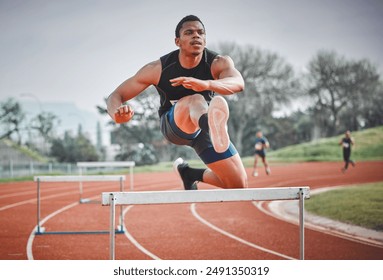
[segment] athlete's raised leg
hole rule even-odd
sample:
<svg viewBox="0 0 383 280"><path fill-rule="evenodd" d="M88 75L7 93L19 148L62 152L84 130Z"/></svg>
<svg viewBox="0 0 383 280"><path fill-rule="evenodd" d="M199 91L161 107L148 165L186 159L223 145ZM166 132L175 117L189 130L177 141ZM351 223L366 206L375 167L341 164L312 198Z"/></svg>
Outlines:
<svg viewBox="0 0 383 280"><path fill-rule="evenodd" d="M247 176L242 162L239 155L235 150L233 145L229 150L230 140L227 131L227 123L229 115L229 110L226 101L223 97L219 96L214 97L208 106L203 96L199 95L193 95L187 96L178 101L174 109L174 120L177 127L183 132L187 134L192 134L196 132L200 129L209 133L212 144L215 151L211 150L209 154L211 158L202 157L208 168L209 169L199 169L191 168L181 159L177 159L174 163L174 169L180 176L186 190L196 189L195 181L201 181L222 188L247 188ZM229 153L228 157L225 153Z"/></svg>
<svg viewBox="0 0 383 280"><path fill-rule="evenodd" d="M175 107L174 112L174 119L176 124L179 129L188 134L191 134L195 132L200 129L199 121L202 115L206 114L208 110L208 105L206 101L202 95L193 95L184 97L178 101Z"/></svg>

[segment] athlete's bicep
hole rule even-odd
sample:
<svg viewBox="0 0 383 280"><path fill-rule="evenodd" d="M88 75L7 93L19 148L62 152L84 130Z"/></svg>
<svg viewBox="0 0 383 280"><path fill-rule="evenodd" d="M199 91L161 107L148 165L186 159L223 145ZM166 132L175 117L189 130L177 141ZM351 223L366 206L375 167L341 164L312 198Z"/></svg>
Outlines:
<svg viewBox="0 0 383 280"><path fill-rule="evenodd" d="M157 84L160 76L161 71L160 64L156 61L146 65L140 69L137 73L123 82L115 91L117 93L122 97L123 102L129 100L133 98L139 94L151 85Z"/></svg>

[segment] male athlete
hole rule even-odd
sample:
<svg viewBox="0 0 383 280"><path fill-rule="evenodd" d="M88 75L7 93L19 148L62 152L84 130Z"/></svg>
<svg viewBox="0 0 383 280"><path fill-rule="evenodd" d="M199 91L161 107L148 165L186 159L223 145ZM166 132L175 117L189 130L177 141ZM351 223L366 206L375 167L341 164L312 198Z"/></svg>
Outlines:
<svg viewBox="0 0 383 280"><path fill-rule="evenodd" d="M266 149L270 147L269 142L266 137L264 137L262 131L257 131L256 136L254 143L254 161L253 172L253 176L258 176L257 168L258 158L261 157L267 175L271 174L271 170L266 159Z"/></svg>
<svg viewBox="0 0 383 280"><path fill-rule="evenodd" d="M206 48L206 35L204 25L198 17L191 15L183 18L178 24L175 31L175 43L178 49L163 56L159 59L149 63L141 68L136 74L125 81L113 91L107 100L107 109L110 116L117 122L128 122L133 116L134 112L131 107L123 103L135 97L151 85L155 86L160 96L160 104L159 111L161 131L167 140L177 145L187 145L192 147L208 168L204 169L191 168L183 159L179 158L175 161L173 167L180 177L186 190L197 190L197 182L204 182L222 188L247 188L247 176L240 157L230 140L227 130L227 123L229 116L229 110L225 99L221 96L214 96L214 94L228 95L240 92L244 89L244 80L229 56L222 56L211 51Z"/></svg>
<svg viewBox="0 0 383 280"><path fill-rule="evenodd" d="M351 156L351 146L355 143L353 138L351 137L351 133L348 129L345 133L345 137L344 137L340 140L339 145L341 145L343 149L343 157L345 165L344 166L341 170L344 173L348 168L350 162L354 168L355 164L350 158Z"/></svg>

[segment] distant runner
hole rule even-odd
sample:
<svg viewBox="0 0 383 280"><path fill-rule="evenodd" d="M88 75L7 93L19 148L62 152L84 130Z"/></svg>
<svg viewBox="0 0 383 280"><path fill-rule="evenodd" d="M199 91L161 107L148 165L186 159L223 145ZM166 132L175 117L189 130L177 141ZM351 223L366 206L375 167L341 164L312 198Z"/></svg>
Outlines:
<svg viewBox="0 0 383 280"><path fill-rule="evenodd" d="M267 175L271 174L271 171L269 167L268 163L266 159L266 151L270 146L270 145L266 137L264 137L262 131L257 131L256 136L254 143L254 147L255 151L254 159L253 176L258 176L257 168L258 158L261 157L264 165L265 169Z"/></svg>
<svg viewBox="0 0 383 280"><path fill-rule="evenodd" d="M351 155L351 146L353 146L355 142L354 143L354 139L351 137L351 133L348 129L345 133L345 137L342 138L339 143L343 148L343 157L345 164L343 168L341 170L344 174L348 168L349 164L350 162L354 168L355 165L355 162L350 159Z"/></svg>

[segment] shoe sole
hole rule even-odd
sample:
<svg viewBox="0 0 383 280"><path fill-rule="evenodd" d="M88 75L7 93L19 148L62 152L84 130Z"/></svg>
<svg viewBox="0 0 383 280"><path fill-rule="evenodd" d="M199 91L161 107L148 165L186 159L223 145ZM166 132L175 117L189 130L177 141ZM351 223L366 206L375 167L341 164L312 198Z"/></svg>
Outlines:
<svg viewBox="0 0 383 280"><path fill-rule="evenodd" d="M210 135L213 146L215 151L219 153L222 153L226 151L230 145L230 141L227 129L227 123L229 116L229 109L227 103L224 98L220 96L215 96L211 101L208 110L208 122Z"/></svg>

